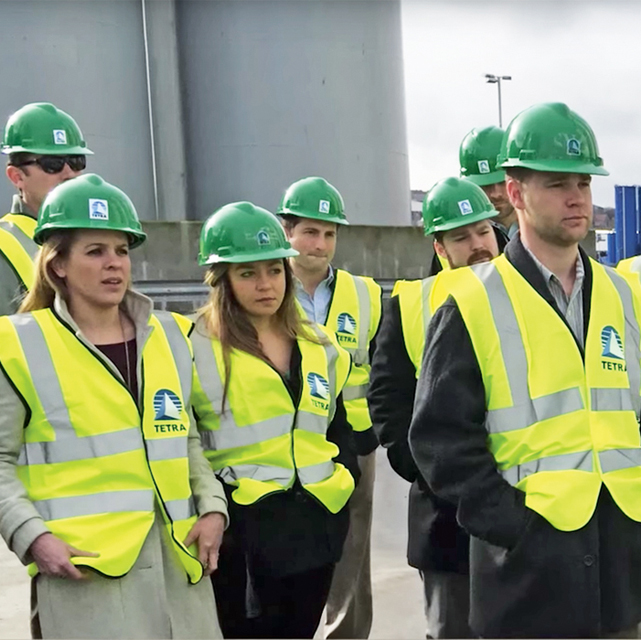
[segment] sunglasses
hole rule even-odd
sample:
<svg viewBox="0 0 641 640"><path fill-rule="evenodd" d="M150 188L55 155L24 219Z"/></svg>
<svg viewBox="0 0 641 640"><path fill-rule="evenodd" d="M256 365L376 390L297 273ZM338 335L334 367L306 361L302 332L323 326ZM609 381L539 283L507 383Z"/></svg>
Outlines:
<svg viewBox="0 0 641 640"><path fill-rule="evenodd" d="M44 155L35 159L24 161L14 166L21 167L31 165L38 165L45 173L52 174L56 174L62 172L66 163L72 171L83 171L86 167L86 155Z"/></svg>

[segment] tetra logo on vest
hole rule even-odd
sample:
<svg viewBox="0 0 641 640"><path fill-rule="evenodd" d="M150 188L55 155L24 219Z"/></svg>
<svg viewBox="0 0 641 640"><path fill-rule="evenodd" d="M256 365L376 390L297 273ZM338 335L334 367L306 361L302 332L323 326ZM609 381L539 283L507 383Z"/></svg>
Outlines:
<svg viewBox="0 0 641 640"><path fill-rule="evenodd" d="M187 431L186 427L181 421L182 402L175 392L167 389L160 389L154 396L153 402L155 414L154 421L164 421L164 424L155 424L155 429L157 433L163 433Z"/></svg>
<svg viewBox="0 0 641 640"><path fill-rule="evenodd" d="M312 397L312 404L315 406L324 410L328 410L329 406L330 392L329 382L322 375L312 372L310 372L307 377L307 383L310 389L310 394Z"/></svg>
<svg viewBox="0 0 641 640"><path fill-rule="evenodd" d="M602 353L602 357L612 359L618 362L609 362L602 359L602 367L604 370L617 371L626 371L625 358L623 347L623 343L619 334L615 328L608 325L603 328L601 335Z"/></svg>
<svg viewBox="0 0 641 640"><path fill-rule="evenodd" d="M356 347L357 343L357 339L355 338L357 327L357 323L354 317L348 313L344 312L337 317L337 339L342 346L349 345Z"/></svg>

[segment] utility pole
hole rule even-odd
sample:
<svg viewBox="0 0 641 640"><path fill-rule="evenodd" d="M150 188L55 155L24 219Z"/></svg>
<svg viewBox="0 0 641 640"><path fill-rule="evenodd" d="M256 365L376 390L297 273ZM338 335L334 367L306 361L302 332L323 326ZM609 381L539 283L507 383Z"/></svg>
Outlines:
<svg viewBox="0 0 641 640"><path fill-rule="evenodd" d="M497 84L498 90L498 101L499 123L499 127L502 128L502 114L501 91L501 80L512 80L511 76L503 75L504 76L499 76L491 74L485 74L486 82L488 83Z"/></svg>

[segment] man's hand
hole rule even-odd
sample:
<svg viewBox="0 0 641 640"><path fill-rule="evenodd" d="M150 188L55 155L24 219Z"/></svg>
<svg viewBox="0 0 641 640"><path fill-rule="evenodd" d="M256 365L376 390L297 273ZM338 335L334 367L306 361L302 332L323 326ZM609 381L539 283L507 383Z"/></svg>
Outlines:
<svg viewBox="0 0 641 640"><path fill-rule="evenodd" d="M225 526L225 517L219 513L207 513L199 518L190 531L184 541L184 545L188 547L194 543L197 543L198 549L198 558L205 568L204 575L208 576L216 570L218 561L218 554L222 541L223 534Z"/></svg>
<svg viewBox="0 0 641 640"><path fill-rule="evenodd" d="M99 554L77 549L66 543L51 533L46 533L39 536L31 545L29 550L36 563L40 573L51 576L77 580L83 580L86 576L70 561L70 557L99 557Z"/></svg>

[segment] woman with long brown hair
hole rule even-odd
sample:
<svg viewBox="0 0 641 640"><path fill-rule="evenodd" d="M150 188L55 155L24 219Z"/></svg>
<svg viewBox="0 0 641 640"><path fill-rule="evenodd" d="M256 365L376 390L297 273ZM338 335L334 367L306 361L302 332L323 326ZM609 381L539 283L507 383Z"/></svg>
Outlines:
<svg viewBox="0 0 641 640"><path fill-rule="evenodd" d="M193 361L188 335L192 322L174 314L153 311L151 300L131 290L129 250L145 240L134 206L122 191L92 174L73 179L53 189L43 204L33 240L42 247L36 262L36 282L16 315L0 317L0 533L8 545L28 567L32 580L34 638L220 638L211 581L202 579L214 570L227 516L225 495L204 457L196 429L190 429L189 402L193 380Z"/></svg>
<svg viewBox="0 0 641 640"><path fill-rule="evenodd" d="M230 507L231 525L224 536L217 573L212 578L224 637L312 638L320 620L330 586L334 565L339 560L349 521L346 504L352 492L358 472L351 431L340 395L350 370L350 355L339 347L333 335L303 319L296 306L292 274L286 258L298 254L291 247L276 216L245 201L224 206L206 221L201 232L200 264L209 266L206 281L211 288L209 300L199 313L192 336L197 375L192 402L205 453L216 475L224 482Z"/></svg>

